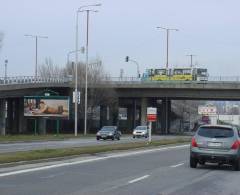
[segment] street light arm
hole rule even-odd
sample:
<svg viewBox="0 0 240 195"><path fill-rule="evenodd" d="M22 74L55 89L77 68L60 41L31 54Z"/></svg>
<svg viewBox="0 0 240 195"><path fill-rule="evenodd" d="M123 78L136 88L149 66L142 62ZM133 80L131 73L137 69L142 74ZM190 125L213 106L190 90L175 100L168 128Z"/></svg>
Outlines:
<svg viewBox="0 0 240 195"><path fill-rule="evenodd" d="M137 66L137 75L138 73L137 77L139 77L140 73L139 64L137 61L130 59L128 60L136 64Z"/></svg>
<svg viewBox="0 0 240 195"><path fill-rule="evenodd" d="M158 26L157 29L162 29L167 30L167 28L161 27Z"/></svg>
<svg viewBox="0 0 240 195"><path fill-rule="evenodd" d="M78 8L78 12L79 12L84 8L97 6L101 6L103 4L98 3L100 4L95 4L85 5Z"/></svg>
<svg viewBox="0 0 240 195"><path fill-rule="evenodd" d="M98 10L88 9L84 9L78 12L88 12L86 11L91 12L100 12Z"/></svg>

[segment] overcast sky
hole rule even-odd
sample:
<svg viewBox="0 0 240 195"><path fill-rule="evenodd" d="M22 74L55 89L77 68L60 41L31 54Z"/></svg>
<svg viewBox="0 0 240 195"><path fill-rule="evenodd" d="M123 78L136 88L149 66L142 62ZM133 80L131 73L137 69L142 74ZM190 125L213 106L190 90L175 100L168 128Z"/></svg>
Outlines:
<svg viewBox="0 0 240 195"><path fill-rule="evenodd" d="M56 65L65 66L67 58L67 53L75 48L75 21L77 8L83 5L91 3L102 3L98 13L92 13L90 16L90 41L89 54L91 59L98 58L102 59L107 72L114 76L119 76L120 68L124 69L125 76L136 76L136 66L132 63L127 63L123 60L127 54L139 63L141 72L150 67L164 67L166 60L166 33L161 30L157 30L156 27L160 26L172 28L178 28L179 32L171 32L170 36L169 61L170 67L177 66L188 66L190 62L190 58L185 56L188 54L195 54L194 62L200 66L208 68L211 75L239 75L240 69L240 14L239 10L240 6L240 1L236 0L115 0L81 0L2 0L0 8L0 30L5 34L3 46L0 52L0 76L4 75L4 60L9 59L9 75L34 75L35 59L35 44L34 39L24 37L24 34L36 34L48 36L48 39L43 39L39 40L39 64L43 63L46 57L51 57ZM79 46L85 45L86 35L86 14L80 14L79 30ZM79 58L84 60L84 55Z"/></svg>

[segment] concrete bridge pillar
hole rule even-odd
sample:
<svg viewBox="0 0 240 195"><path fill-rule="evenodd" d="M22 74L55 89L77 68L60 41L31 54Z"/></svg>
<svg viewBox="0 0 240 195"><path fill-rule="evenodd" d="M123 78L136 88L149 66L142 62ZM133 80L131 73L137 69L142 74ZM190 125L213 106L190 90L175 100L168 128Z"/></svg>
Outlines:
<svg viewBox="0 0 240 195"><path fill-rule="evenodd" d="M25 99L21 98L19 100L17 109L19 110L18 115L18 117L17 115L19 121L18 128L20 133L28 132L27 131L27 125L26 118L24 116L24 100Z"/></svg>
<svg viewBox="0 0 240 195"><path fill-rule="evenodd" d="M107 114L108 116L107 106L103 105L101 105L100 108L100 128L103 126L107 125L107 116L108 118Z"/></svg>
<svg viewBox="0 0 240 195"><path fill-rule="evenodd" d="M0 99L0 135L6 135L6 117L5 119L6 113L6 103L5 99Z"/></svg>
<svg viewBox="0 0 240 195"><path fill-rule="evenodd" d="M141 101L141 125L147 125L147 98L142 98Z"/></svg>
<svg viewBox="0 0 240 195"><path fill-rule="evenodd" d="M14 114L13 111L13 99L7 99L7 114L6 127L6 131L11 134L12 132L13 134L13 122L14 124L13 119Z"/></svg>
<svg viewBox="0 0 240 195"><path fill-rule="evenodd" d="M17 98L13 100L13 124L12 128L13 127L12 129L13 133L19 133L19 114L23 108L20 108L20 102L19 100L21 99Z"/></svg>
<svg viewBox="0 0 240 195"><path fill-rule="evenodd" d="M135 99L133 99L133 109L132 107L133 112L132 115L133 113L133 118L132 123L133 121L132 125L132 129L134 129L136 126L136 121L137 107L137 100Z"/></svg>
<svg viewBox="0 0 240 195"><path fill-rule="evenodd" d="M170 123L171 119L170 121L171 105L171 100L170 100L166 98L162 100L161 113L161 129L162 133L168 134L169 133Z"/></svg>

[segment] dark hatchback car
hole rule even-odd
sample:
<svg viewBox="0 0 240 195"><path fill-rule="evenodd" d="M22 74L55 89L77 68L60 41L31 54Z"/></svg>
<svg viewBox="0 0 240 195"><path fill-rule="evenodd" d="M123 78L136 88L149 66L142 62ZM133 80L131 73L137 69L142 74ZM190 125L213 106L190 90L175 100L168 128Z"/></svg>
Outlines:
<svg viewBox="0 0 240 195"><path fill-rule="evenodd" d="M109 139L116 140L114 139L120 140L121 134L122 133L118 130L117 126L104 126L97 132L96 137L97 140L103 139L104 140Z"/></svg>
<svg viewBox="0 0 240 195"><path fill-rule="evenodd" d="M239 132L236 127L228 125L203 125L198 128L196 133L192 139L190 151L190 168L196 168L198 163L204 166L205 162L218 163L219 165L224 164L228 164L232 165L234 170L240 170L240 143Z"/></svg>

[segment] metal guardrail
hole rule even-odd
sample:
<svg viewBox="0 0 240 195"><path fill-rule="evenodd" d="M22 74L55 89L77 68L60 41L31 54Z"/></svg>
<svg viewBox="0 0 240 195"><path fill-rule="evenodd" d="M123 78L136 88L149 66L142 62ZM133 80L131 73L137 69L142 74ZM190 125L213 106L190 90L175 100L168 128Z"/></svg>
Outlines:
<svg viewBox="0 0 240 195"><path fill-rule="evenodd" d="M59 77L43 77L25 76L17 76L15 77L0 77L0 85L7 85L24 84L29 84L46 83L68 83L72 81L72 78L66 77L61 78Z"/></svg>
<svg viewBox="0 0 240 195"><path fill-rule="evenodd" d="M153 83L160 82L209 82L213 81L226 82L240 82L240 76L209 76L206 81L198 81L192 80L194 81L177 80L171 80L159 81L155 81L147 79L134 77L111 77L108 79L102 80L105 81L124 82L139 82L144 83L155 82Z"/></svg>
<svg viewBox="0 0 240 195"><path fill-rule="evenodd" d="M210 82L240 82L240 76L210 76L212 77L208 77L207 81L176 81L172 80L160 81L154 81L141 78L133 77L114 77L102 78L98 81L100 81L103 83L112 83L112 82L121 84L136 83L134 84L140 83L138 84L147 83L177 83L186 82L190 83L203 82L203 83ZM73 81L72 77L43 77L27 76L17 76L13 77L0 77L0 85L6 85L25 84L29 84L48 83L69 83ZM89 81L90 85L91 81Z"/></svg>

